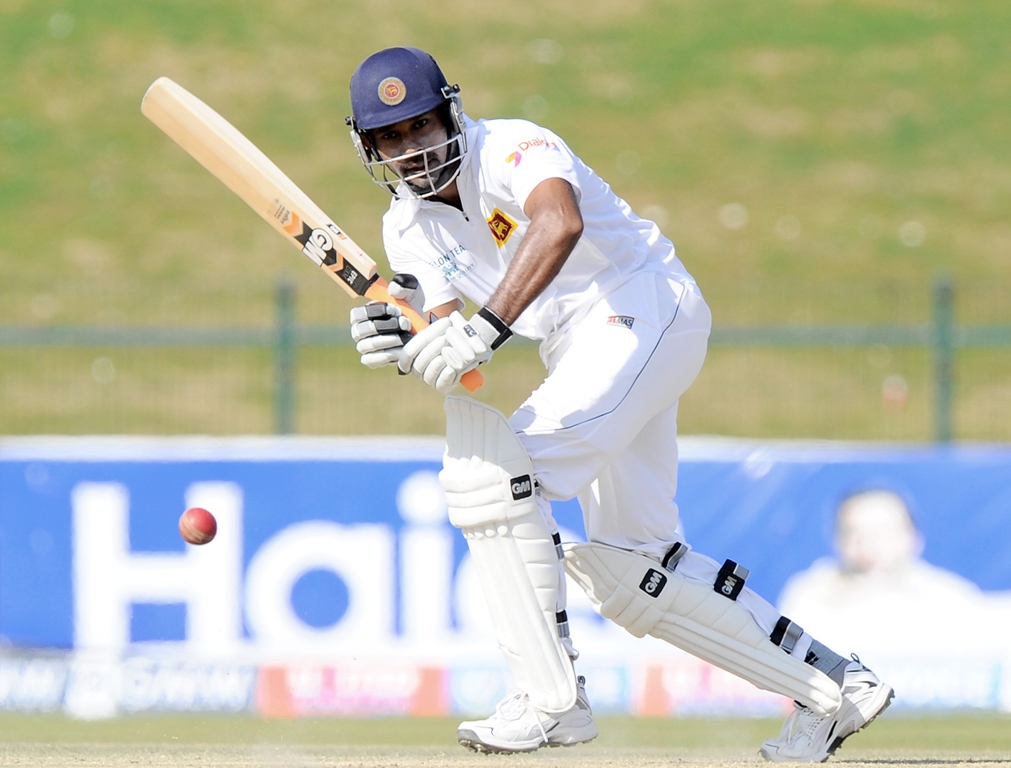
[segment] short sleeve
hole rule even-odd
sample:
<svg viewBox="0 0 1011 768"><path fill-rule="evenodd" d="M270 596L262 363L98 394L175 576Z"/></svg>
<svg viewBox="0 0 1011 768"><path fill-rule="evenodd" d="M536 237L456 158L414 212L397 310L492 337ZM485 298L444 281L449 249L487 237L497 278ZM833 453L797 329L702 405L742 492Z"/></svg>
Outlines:
<svg viewBox="0 0 1011 768"><path fill-rule="evenodd" d="M576 192L577 199L581 198L581 191L575 156L560 138L546 129L525 121L515 121L506 134L494 138L502 144L498 154L505 159L500 167L502 183L508 188L519 207L523 208L531 192L543 181L553 178L561 178L568 182Z"/></svg>

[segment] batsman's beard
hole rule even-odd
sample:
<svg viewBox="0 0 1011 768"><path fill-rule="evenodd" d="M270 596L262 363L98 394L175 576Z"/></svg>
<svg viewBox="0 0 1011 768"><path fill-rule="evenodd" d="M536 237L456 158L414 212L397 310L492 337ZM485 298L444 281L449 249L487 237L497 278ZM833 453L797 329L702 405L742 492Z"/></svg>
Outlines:
<svg viewBox="0 0 1011 768"><path fill-rule="evenodd" d="M403 182L399 195L405 197L428 198L433 197L450 185L459 174L465 147L465 140L461 132L444 141L423 149L389 158L367 161L366 167L375 182L384 186L396 195L398 182ZM439 159L444 154L445 159Z"/></svg>

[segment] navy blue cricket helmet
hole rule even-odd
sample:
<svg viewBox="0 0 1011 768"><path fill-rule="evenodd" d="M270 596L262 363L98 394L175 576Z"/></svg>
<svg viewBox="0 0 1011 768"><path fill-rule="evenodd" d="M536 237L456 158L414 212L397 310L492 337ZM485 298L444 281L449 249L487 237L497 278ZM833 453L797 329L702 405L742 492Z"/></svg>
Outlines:
<svg viewBox="0 0 1011 768"><path fill-rule="evenodd" d="M425 51L412 47L394 47L379 51L366 59L355 69L350 82L350 91L352 114L346 118L355 147L366 169L375 181L395 194L400 181L406 182L407 192L416 197L428 197L436 194L450 184L459 173L462 158L466 151L466 139L459 85L449 85L436 60ZM405 157L382 159L373 147L370 131L419 116L437 108L447 130L447 141L437 147L427 147L423 153L426 169L420 178L401 179L396 172L396 164ZM443 147L447 149L441 160L430 163L428 158Z"/></svg>
<svg viewBox="0 0 1011 768"><path fill-rule="evenodd" d="M389 125L420 115L445 103L456 91L451 89L442 71L432 56L426 52L414 47L396 47L382 50L365 59L357 68L351 78L350 89L353 127L360 131L366 131Z"/></svg>

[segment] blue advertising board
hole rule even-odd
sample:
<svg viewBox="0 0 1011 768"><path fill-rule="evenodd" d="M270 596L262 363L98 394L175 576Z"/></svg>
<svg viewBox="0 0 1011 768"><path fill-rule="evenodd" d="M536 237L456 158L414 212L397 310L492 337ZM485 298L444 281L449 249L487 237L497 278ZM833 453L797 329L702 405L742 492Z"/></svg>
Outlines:
<svg viewBox="0 0 1011 768"><path fill-rule="evenodd" d="M182 643L209 659L347 650L420 648L436 656L471 632L465 542L448 523L436 478L441 458L440 441L423 439L24 438L0 440L0 642L6 647L124 652L137 646ZM949 447L779 443L685 438L677 494L685 532L693 547L719 561L729 557L751 569L748 585L774 602L789 578L833 552L833 510L846 492L869 486L892 488L908 498L925 543L924 558L996 594L1011 590L1011 448L1004 446ZM211 509L219 517L219 538L203 548L184 545L176 528L180 512L193 504ZM553 507L566 538L581 537L582 517L577 503L569 500Z"/></svg>

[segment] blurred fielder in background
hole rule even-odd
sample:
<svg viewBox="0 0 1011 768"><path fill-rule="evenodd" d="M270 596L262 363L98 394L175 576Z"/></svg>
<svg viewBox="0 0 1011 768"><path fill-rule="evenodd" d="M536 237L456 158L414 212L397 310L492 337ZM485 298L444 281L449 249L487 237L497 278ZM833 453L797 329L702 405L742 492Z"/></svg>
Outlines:
<svg viewBox="0 0 1011 768"><path fill-rule="evenodd" d="M970 580L923 559L924 541L911 508L913 502L895 489L885 486L872 486L853 491L843 498L835 510L833 540L835 555L822 558L788 580L777 602L783 612L795 617L828 643L859 646L869 659L886 654L902 658L913 647L921 658L932 654L947 661L960 656L998 654L1007 647L1005 628L1011 618L1011 601L1005 593L986 593ZM937 622L938 613L945 615L945 621Z"/></svg>
<svg viewBox="0 0 1011 768"><path fill-rule="evenodd" d="M467 397L447 396L447 438L442 481L452 523L462 530L481 580L489 612L518 688L487 719L460 724L459 743L480 752L517 752L590 741L598 734L582 679L572 669L577 655L566 625L564 571L584 589L602 614L637 636L651 634L798 703L778 737L762 744L761 755L774 761L821 761L889 705L893 691L859 662L827 649L746 586L747 569L729 560L722 565L692 550L681 537L676 503L678 400L701 370L712 318L698 287L654 222L641 219L551 131L523 120L472 120L463 113L459 93L429 54L410 47L380 50L360 64L351 79L351 137L371 178L393 195L383 226L384 244L396 276L390 289L432 317L433 325L412 337L410 324L393 305L375 304L351 311L352 334L365 366L395 365L448 395L465 372L486 362L515 333L537 341L549 375L509 419ZM582 505L588 543L562 545L548 502L576 497ZM481 308L468 319L461 314L466 297Z"/></svg>

